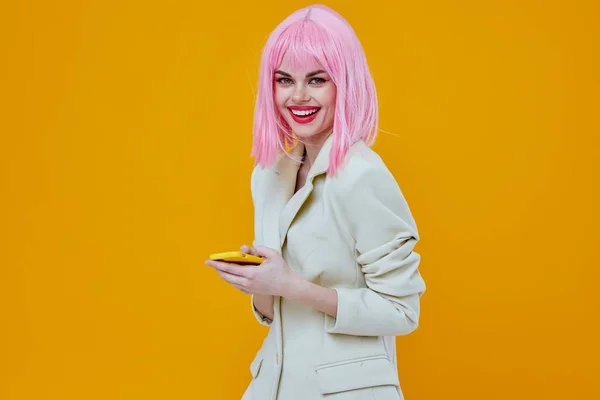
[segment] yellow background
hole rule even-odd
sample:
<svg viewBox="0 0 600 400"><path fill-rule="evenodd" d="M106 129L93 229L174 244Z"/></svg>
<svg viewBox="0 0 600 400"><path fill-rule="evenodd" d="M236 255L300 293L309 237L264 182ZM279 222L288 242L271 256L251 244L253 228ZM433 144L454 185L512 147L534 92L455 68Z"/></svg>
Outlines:
<svg viewBox="0 0 600 400"><path fill-rule="evenodd" d="M252 212L249 185L252 114L260 50L270 31L291 12L310 3L298 1L79 1L6 1L0 13L1 64L0 211L0 399L239 399L250 378L248 366L266 331L251 316L248 298L225 284L204 262L209 253L230 250L252 241ZM599 266L599 44L600 7L598 1L333 1L327 2L349 20L362 40L379 92L382 130L375 145L400 183L416 218L422 239L418 246L428 290L422 301L421 326L413 335L398 338L400 377L407 399L599 399Z"/></svg>

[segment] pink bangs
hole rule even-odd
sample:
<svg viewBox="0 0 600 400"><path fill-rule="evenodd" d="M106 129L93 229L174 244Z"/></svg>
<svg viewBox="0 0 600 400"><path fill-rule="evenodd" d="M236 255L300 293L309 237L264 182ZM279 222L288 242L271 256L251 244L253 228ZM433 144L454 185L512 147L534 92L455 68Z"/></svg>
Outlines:
<svg viewBox="0 0 600 400"><path fill-rule="evenodd" d="M252 154L255 158L255 162L263 167L271 166L280 152L286 153L296 142L290 128L274 105L273 80L274 71L280 66L284 54L288 54L291 68L314 69L318 64L329 74L337 89L335 114L333 128L333 139L328 174L333 175L341 165L350 146L358 140L363 140L370 145L374 142L377 130L378 111L376 91L361 44L349 24L337 13L326 6L314 5L296 11L287 18L272 32L262 52L258 90L254 113L253 142Z"/></svg>

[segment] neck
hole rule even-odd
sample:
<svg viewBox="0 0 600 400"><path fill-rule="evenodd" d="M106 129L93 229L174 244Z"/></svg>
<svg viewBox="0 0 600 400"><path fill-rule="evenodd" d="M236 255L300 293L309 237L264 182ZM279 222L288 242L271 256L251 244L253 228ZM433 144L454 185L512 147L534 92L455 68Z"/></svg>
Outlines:
<svg viewBox="0 0 600 400"><path fill-rule="evenodd" d="M306 167L310 169L317 157L320 150L327 139L332 133L331 131L324 135L320 135L316 138L302 139L304 143L304 162Z"/></svg>

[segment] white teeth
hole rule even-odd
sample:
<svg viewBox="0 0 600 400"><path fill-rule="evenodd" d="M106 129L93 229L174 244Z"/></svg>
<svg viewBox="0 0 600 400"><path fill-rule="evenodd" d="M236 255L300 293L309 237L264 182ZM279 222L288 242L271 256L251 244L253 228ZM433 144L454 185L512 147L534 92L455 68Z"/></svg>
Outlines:
<svg viewBox="0 0 600 400"><path fill-rule="evenodd" d="M318 110L319 109L315 109L308 111L293 110L293 109L291 110L294 115L301 116L305 116L313 114L317 112Z"/></svg>

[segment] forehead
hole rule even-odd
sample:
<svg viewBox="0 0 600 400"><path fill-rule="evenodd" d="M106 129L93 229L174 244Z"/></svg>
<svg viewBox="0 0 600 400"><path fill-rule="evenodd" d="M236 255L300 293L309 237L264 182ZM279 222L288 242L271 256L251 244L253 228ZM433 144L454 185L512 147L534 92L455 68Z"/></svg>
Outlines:
<svg viewBox="0 0 600 400"><path fill-rule="evenodd" d="M320 70L325 70L322 64L312 55L292 52L289 51L284 54L281 64L274 69L284 71L293 75L303 75L309 72Z"/></svg>

